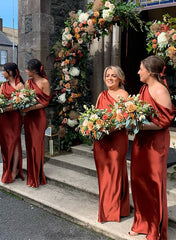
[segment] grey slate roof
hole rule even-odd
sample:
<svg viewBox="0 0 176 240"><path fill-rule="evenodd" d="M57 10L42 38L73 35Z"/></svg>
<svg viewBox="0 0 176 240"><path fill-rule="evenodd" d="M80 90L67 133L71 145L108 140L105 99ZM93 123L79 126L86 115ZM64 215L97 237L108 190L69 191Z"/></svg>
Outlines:
<svg viewBox="0 0 176 240"><path fill-rule="evenodd" d="M9 46L13 46L12 40L11 42L8 37L1 31L0 32L0 45Z"/></svg>

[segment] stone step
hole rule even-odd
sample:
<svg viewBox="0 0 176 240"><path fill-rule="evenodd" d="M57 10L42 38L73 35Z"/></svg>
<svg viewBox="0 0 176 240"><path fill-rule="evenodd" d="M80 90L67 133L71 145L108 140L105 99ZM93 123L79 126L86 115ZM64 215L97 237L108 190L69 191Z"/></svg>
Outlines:
<svg viewBox="0 0 176 240"><path fill-rule="evenodd" d="M2 188L9 192L19 196L29 203L33 204L64 218L82 226L97 232L105 235L112 239L125 240L132 240L128 233L132 225L133 219L133 213L128 217L122 218L120 223L114 222L109 222L102 224L97 222L98 214L98 199L92 195L91 199L86 193L75 190L64 188L50 184L44 186L40 186L37 190L26 186L26 180L22 181L18 179L12 184L6 184L0 183L0 188ZM168 240L173 240L176 234L176 228L169 226L168 231ZM135 240L139 240L143 239L143 235L139 235L141 236L135 237ZM2 174L2 164L0 164L0 174Z"/></svg>
<svg viewBox="0 0 176 240"><path fill-rule="evenodd" d="M73 153L67 153L69 154L52 157L51 156L50 160L45 163L44 168L48 183L55 185L55 186L64 187L68 189L74 189L78 191L82 191L86 193L91 197L92 195L98 198L99 193L98 188L98 181L96 175L96 171L94 159L88 156L80 155ZM168 210L169 220L174 223L176 223L176 180L170 181L168 178L167 185L167 192ZM127 170L128 168L129 184L130 182L130 161L127 160L128 164ZM131 186L130 188L130 204L133 208L133 202L131 192ZM23 161L23 169L26 170L26 158Z"/></svg>

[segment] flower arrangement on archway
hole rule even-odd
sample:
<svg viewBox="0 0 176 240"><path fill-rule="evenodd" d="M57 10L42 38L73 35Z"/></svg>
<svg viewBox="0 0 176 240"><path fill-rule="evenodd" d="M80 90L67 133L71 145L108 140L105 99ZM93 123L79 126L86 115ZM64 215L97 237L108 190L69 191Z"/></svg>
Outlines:
<svg viewBox="0 0 176 240"><path fill-rule="evenodd" d="M83 104L91 104L89 96L89 90L87 86L87 78L86 71L90 45L95 38L99 38L109 34L112 30L113 25L117 24L119 26L123 29L131 26L134 30L142 29L142 22L139 16L140 10L139 5L129 1L128 3L124 2L117 2L114 0L104 1L106 0L95 0L94 2L87 4L87 12L80 10L77 12L70 12L69 17L65 23L65 27L62 33L62 39L56 42L53 48L56 57L54 66L56 70L57 80L57 86L58 92L55 100L58 102L57 109L57 115L55 119L56 120L55 124L58 129L61 140L61 149L68 149L72 145L74 140L78 139L79 133L77 130L79 113L83 108Z"/></svg>
<svg viewBox="0 0 176 240"><path fill-rule="evenodd" d="M150 54L152 52L165 60L166 65L168 64L174 67L175 69L176 65L176 18L171 17L169 14L165 14L164 16L163 14L163 21L159 21L155 20L154 22L148 22L146 26L147 32L147 40L146 38L147 44L147 50Z"/></svg>

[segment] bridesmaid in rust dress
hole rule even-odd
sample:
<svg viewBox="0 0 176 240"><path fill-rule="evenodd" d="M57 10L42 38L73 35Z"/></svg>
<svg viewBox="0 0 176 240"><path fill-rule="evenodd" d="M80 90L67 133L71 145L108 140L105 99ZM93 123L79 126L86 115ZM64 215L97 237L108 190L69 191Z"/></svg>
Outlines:
<svg viewBox="0 0 176 240"><path fill-rule="evenodd" d="M98 176L99 190L99 212L98 221L101 222L114 221L119 222L121 217L127 216L130 214L129 193L129 188L127 172L126 157L127 152L128 148L128 136L125 129L112 131L109 135L104 136L101 140L94 142L94 157ZM104 74L104 80L108 90L105 90L99 95L96 106L99 109L107 109L111 111L109 104L113 105L118 100L117 95L118 95L126 99L128 97L128 93L124 90L123 85L125 77L123 72L121 68L117 66L110 66L105 69Z"/></svg>
<svg viewBox="0 0 176 240"><path fill-rule="evenodd" d="M3 161L3 170L1 182L6 183L11 183L18 177L24 180L24 177L22 171L22 156L21 139L21 135L22 119L21 115L19 111L13 110L13 106L9 106L4 113L0 115L0 140L1 150ZM23 81L20 75L17 65L14 63L7 63L4 64L2 73L4 77L7 81L2 84L0 90L0 94L3 94L7 99L11 99L11 94L17 90L23 88Z"/></svg>
<svg viewBox="0 0 176 240"><path fill-rule="evenodd" d="M47 125L46 117L46 113L44 108L49 104L50 98L50 85L45 73L42 65L40 61L36 59L31 59L28 63L26 71L27 75L31 78L24 84L31 89L35 89L37 97L38 104L25 109L22 111L25 112L24 121L25 136L27 155L27 185L31 187L38 188L40 183L42 185L46 184L46 180L43 167L44 167L44 161L45 135L46 123Z"/></svg>
<svg viewBox="0 0 176 240"><path fill-rule="evenodd" d="M144 83L144 84L140 91L140 98L145 101L151 104L158 113L159 115L150 119L150 125L142 125L139 132L135 137L132 148L131 159L131 177L132 193L134 204L134 221L130 235L135 236L141 233L147 236L143 239L152 240L167 240L167 227L168 223L167 202L166 190L167 174L167 158L170 142L170 137L168 129L175 115L175 111L171 101L169 92L165 81L163 81L163 75L164 63L162 59L156 56L151 56L141 61L140 69L138 73L140 76L140 81Z"/></svg>

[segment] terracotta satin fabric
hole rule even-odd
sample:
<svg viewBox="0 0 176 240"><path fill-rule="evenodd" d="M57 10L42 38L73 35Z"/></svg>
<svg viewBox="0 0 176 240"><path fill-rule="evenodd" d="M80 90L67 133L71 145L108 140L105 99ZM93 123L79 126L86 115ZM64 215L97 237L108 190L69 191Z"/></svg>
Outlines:
<svg viewBox="0 0 176 240"><path fill-rule="evenodd" d="M140 98L149 103L158 111L159 115L149 120L162 128L162 130L158 130L140 131L135 137L132 148L131 157L131 177L132 193L134 204L134 221L132 229L134 232L147 234L147 240L156 240L160 239L159 234L161 235L161 240L167 240L167 228L168 222L166 189L167 175L167 158L170 142L170 137L168 129L175 114L174 108L171 110L164 107L155 101L150 94L147 85L144 85L141 89L140 94Z"/></svg>
<svg viewBox="0 0 176 240"><path fill-rule="evenodd" d="M3 161L3 172L1 181L4 183L9 183L13 182L12 176L11 173L13 162L13 158L14 152L16 145L18 145L19 151L19 161L18 166L19 172L17 176L23 180L24 180L24 177L22 171L22 155L21 140L21 136L22 118L19 112L20 111L11 111L7 112L3 113L5 114L0 115L0 140L1 150ZM10 82L4 82L3 85L2 90L2 94L4 94L6 98L10 99L12 92L17 91L8 83Z"/></svg>
<svg viewBox="0 0 176 240"><path fill-rule="evenodd" d="M24 118L25 138L26 142L27 160L27 185L29 185L35 187L39 187L39 184L43 184L42 185L46 184L46 180L43 168L44 162L45 140L44 142L45 137L46 121L46 113L44 108L40 109L39 109L27 112ZM31 79L29 81L28 79L29 87L29 88L34 89L36 90L36 94L38 98L38 102L42 104L45 108L49 103L50 99L50 96L46 95Z"/></svg>
<svg viewBox="0 0 176 240"><path fill-rule="evenodd" d="M99 188L99 214L98 221L101 222L111 221L115 221L119 222L121 216L127 216L130 214L129 193L129 189L127 171L126 160L126 156L128 148L128 137L125 129L113 132L109 135L104 136L101 140L94 142L94 157L98 176ZM110 112L109 104L114 105L115 100L109 95L107 91L103 91L100 96L98 100L97 108L102 109L108 109Z"/></svg>

